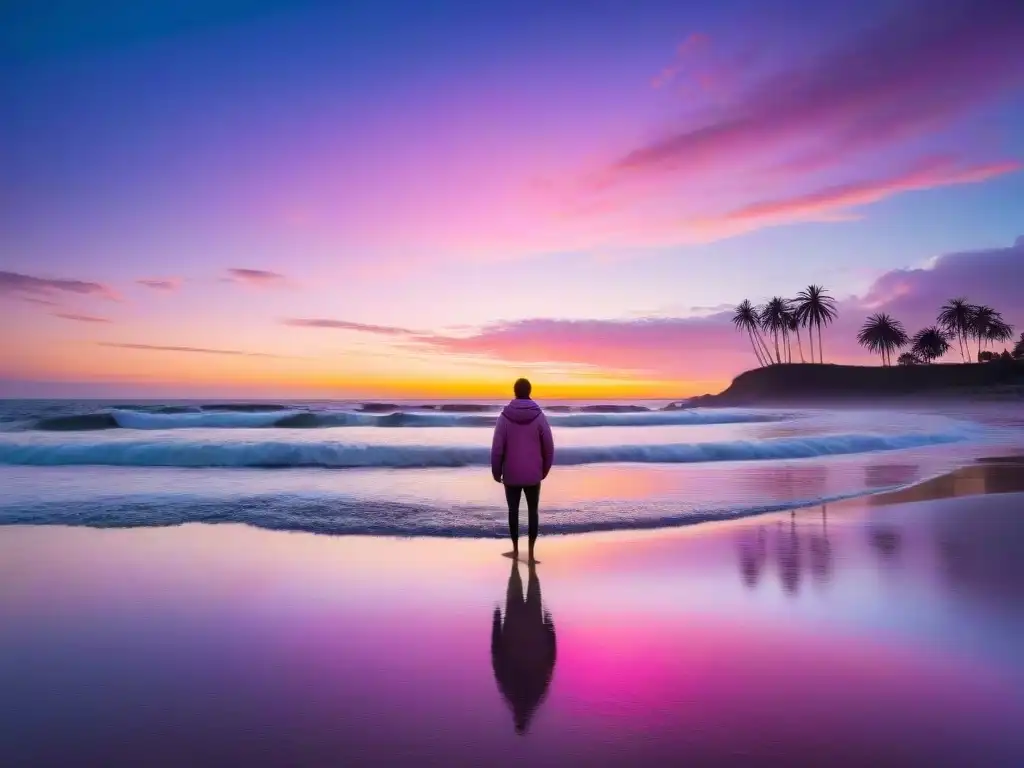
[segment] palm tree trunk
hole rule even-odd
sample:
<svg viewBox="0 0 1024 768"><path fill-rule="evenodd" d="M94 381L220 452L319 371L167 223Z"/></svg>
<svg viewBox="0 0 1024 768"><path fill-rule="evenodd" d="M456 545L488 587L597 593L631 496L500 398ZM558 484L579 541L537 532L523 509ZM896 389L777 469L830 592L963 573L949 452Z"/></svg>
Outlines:
<svg viewBox="0 0 1024 768"><path fill-rule="evenodd" d="M821 335L821 323L819 319L816 324L817 326L819 345L819 353L820 363L823 364L823 349Z"/></svg>
<svg viewBox="0 0 1024 768"><path fill-rule="evenodd" d="M796 333L798 344L798 346L801 362L802 363L806 362L804 356L802 349L802 345L800 329L797 327Z"/></svg>
<svg viewBox="0 0 1024 768"><path fill-rule="evenodd" d="M778 334L777 328L773 333L774 339L775 351L777 363L781 365L781 356L780 352Z"/></svg>
<svg viewBox="0 0 1024 768"><path fill-rule="evenodd" d="M748 337L752 346L756 358L760 367L764 367L764 363L762 359L761 355L753 336L752 330L748 326Z"/></svg>
<svg viewBox="0 0 1024 768"><path fill-rule="evenodd" d="M812 325L808 320L808 334L810 346L810 351L811 363L814 364L814 351L813 338Z"/></svg>
<svg viewBox="0 0 1024 768"><path fill-rule="evenodd" d="M772 361L770 349L767 344L764 338L761 334L759 330L755 329L754 333L758 341L761 346L763 351L763 355L770 365Z"/></svg>

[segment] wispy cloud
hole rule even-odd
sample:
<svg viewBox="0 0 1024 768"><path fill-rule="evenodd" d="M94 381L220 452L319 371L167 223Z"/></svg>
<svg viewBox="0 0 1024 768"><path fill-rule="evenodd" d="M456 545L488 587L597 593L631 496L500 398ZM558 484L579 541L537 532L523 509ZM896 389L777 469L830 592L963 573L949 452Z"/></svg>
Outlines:
<svg viewBox="0 0 1024 768"><path fill-rule="evenodd" d="M50 299L34 296L24 295L19 297L21 301L41 306L52 307L57 307L61 306L60 302Z"/></svg>
<svg viewBox="0 0 1024 768"><path fill-rule="evenodd" d="M76 322L100 324L107 324L113 322L108 318L97 316L77 313L63 312L54 312L53 316L63 319Z"/></svg>
<svg viewBox="0 0 1024 768"><path fill-rule="evenodd" d="M284 274L273 271L247 268L231 268L227 270L228 276L224 280L259 287L283 287L289 283Z"/></svg>
<svg viewBox="0 0 1024 768"><path fill-rule="evenodd" d="M744 365L743 348L734 344L731 326L722 314L699 318L645 318L625 320L570 320L539 318L485 326L472 335L456 337L435 335L418 337L419 342L449 353L480 356L514 363L555 365L566 364L591 366L607 372L668 378L683 377L697 379L715 376Z"/></svg>
<svg viewBox="0 0 1024 768"><path fill-rule="evenodd" d="M287 318L281 321L284 325L295 327L342 330L392 336L410 336L417 335L417 331L399 327L360 323L351 321L323 318Z"/></svg>
<svg viewBox="0 0 1024 768"><path fill-rule="evenodd" d="M700 33L692 33L678 45L672 63L666 67L652 79L651 84L653 88L660 88L669 84L677 78L690 62L694 56L705 50L710 45L707 35Z"/></svg>
<svg viewBox="0 0 1024 768"><path fill-rule="evenodd" d="M210 355L235 356L269 358L287 358L288 356L266 353L227 349L220 349L185 346L140 344L132 343L97 342L98 346L112 348L149 351L187 353Z"/></svg>
<svg viewBox="0 0 1024 768"><path fill-rule="evenodd" d="M786 221L849 220L853 208L870 205L909 191L982 181L1019 168L1014 161L994 162L987 109L1015 100L1024 78L1024 4L1010 0L952 0L942 3L913 0L894 5L888 16L863 32L817 48L819 53L788 49L788 63L751 53L751 66L739 67L724 98L688 99L686 109L654 138L626 147L559 195L557 224L547 237L564 240L577 248L661 247L720 239ZM671 66L656 79L655 86L686 76L709 64L710 45L698 36L685 41ZM960 154L943 167L928 167L930 156L954 148ZM901 167L907 169L905 177L892 173Z"/></svg>
<svg viewBox="0 0 1024 768"><path fill-rule="evenodd" d="M40 277L7 271L0 271L0 294L43 297L64 293L85 296L93 296L116 301L118 297L113 289L102 283L72 279Z"/></svg>
<svg viewBox="0 0 1024 768"><path fill-rule="evenodd" d="M165 292L173 292L179 289L182 283L181 278L157 278L153 279L142 279L136 280L137 284L153 290Z"/></svg>
<svg viewBox="0 0 1024 768"><path fill-rule="evenodd" d="M719 217L701 220L693 223L698 230L715 234L734 234L765 226L801 221L824 221L848 219L854 216L853 209L874 203L900 193L952 185L975 183L1020 170L1023 164L1014 160L971 166L963 166L948 158L934 158L917 164L914 168L885 178L834 185L806 194L757 202L732 211Z"/></svg>
<svg viewBox="0 0 1024 768"><path fill-rule="evenodd" d="M921 2L897 14L844 47L798 67L760 80L732 109L627 152L610 169L613 178L655 172L687 173L756 161L787 150L793 142L808 141L827 146L838 163L851 150L882 146L944 126L995 96L1019 87L1024 68L1024 4L1010 0L953 0L940 4Z"/></svg>

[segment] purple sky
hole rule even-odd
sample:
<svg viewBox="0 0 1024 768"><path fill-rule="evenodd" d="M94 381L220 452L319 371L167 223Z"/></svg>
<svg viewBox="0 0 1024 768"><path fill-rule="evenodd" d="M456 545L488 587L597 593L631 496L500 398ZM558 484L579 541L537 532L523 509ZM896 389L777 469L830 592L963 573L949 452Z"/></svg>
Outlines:
<svg viewBox="0 0 1024 768"><path fill-rule="evenodd" d="M524 372L561 395L680 395L717 390L755 362L747 341L731 327L729 307L823 283L840 302L840 320L824 334L826 360L869 363L855 332L869 312L890 311L912 331L932 322L939 306L956 294L993 306L1020 330L1024 319L1024 45L1024 4L1010 0L839 3L757 2L688 3L264 2L224 0L134 3L121 0L87 5L7 2L0 12L0 304L0 395L492 395Z"/></svg>

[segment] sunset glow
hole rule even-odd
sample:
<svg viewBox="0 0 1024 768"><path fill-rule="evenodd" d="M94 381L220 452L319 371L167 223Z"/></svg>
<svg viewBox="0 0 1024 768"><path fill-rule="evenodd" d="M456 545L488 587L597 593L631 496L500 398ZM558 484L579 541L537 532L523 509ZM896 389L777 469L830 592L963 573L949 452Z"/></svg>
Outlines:
<svg viewBox="0 0 1024 768"><path fill-rule="evenodd" d="M1024 5L1012 2L818 4L726 2L714 6L652 0L593 10L571 4L406 3L188 2L136 5L110 1L53 10L29 2L0 10L0 86L6 118L0 124L0 396L497 398L507 396L510 380L525 374L538 381L538 398L675 398L719 390L757 361L730 322L733 306L824 284L839 302L840 318L824 335L826 361L872 363L854 336L868 312L886 311L916 331L954 294L996 307L1016 327L1024 326L1024 171Z"/></svg>

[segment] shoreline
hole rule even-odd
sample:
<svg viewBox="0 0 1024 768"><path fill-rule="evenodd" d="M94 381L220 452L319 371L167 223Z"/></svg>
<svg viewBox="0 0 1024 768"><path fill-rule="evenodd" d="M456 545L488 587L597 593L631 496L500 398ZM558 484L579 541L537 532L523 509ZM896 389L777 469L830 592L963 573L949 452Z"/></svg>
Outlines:
<svg viewBox="0 0 1024 768"><path fill-rule="evenodd" d="M97 529L31 526L0 528L0 674L12 707L0 728L6 758L14 764L198 765L423 764L463 765L672 764L681 753L698 765L1012 765L1024 759L1024 663L1018 647L1024 620L1024 494L992 494L877 506L862 500L658 531L619 531L539 539L536 569L502 558L508 544L497 540L335 536L196 523L172 528Z"/></svg>
<svg viewBox="0 0 1024 768"><path fill-rule="evenodd" d="M697 513L688 518L656 519L598 524L585 530L545 531L542 508L540 541L639 533L654 534L767 519L826 506L834 510L867 506L873 507L975 495L1024 493L1024 453L978 457L951 470L916 479L907 485L874 489L866 488L853 492L799 503L779 502L768 508L759 508L724 514ZM507 539L500 524L491 535L434 532L403 534L384 532L336 532L261 525L244 520L221 520L215 521L187 520L178 522L129 525L51 522L16 522L0 524L0 530L31 527L106 530L149 530L190 526L239 527L272 533L302 534L332 538L347 538L373 540L409 540L499 542Z"/></svg>

